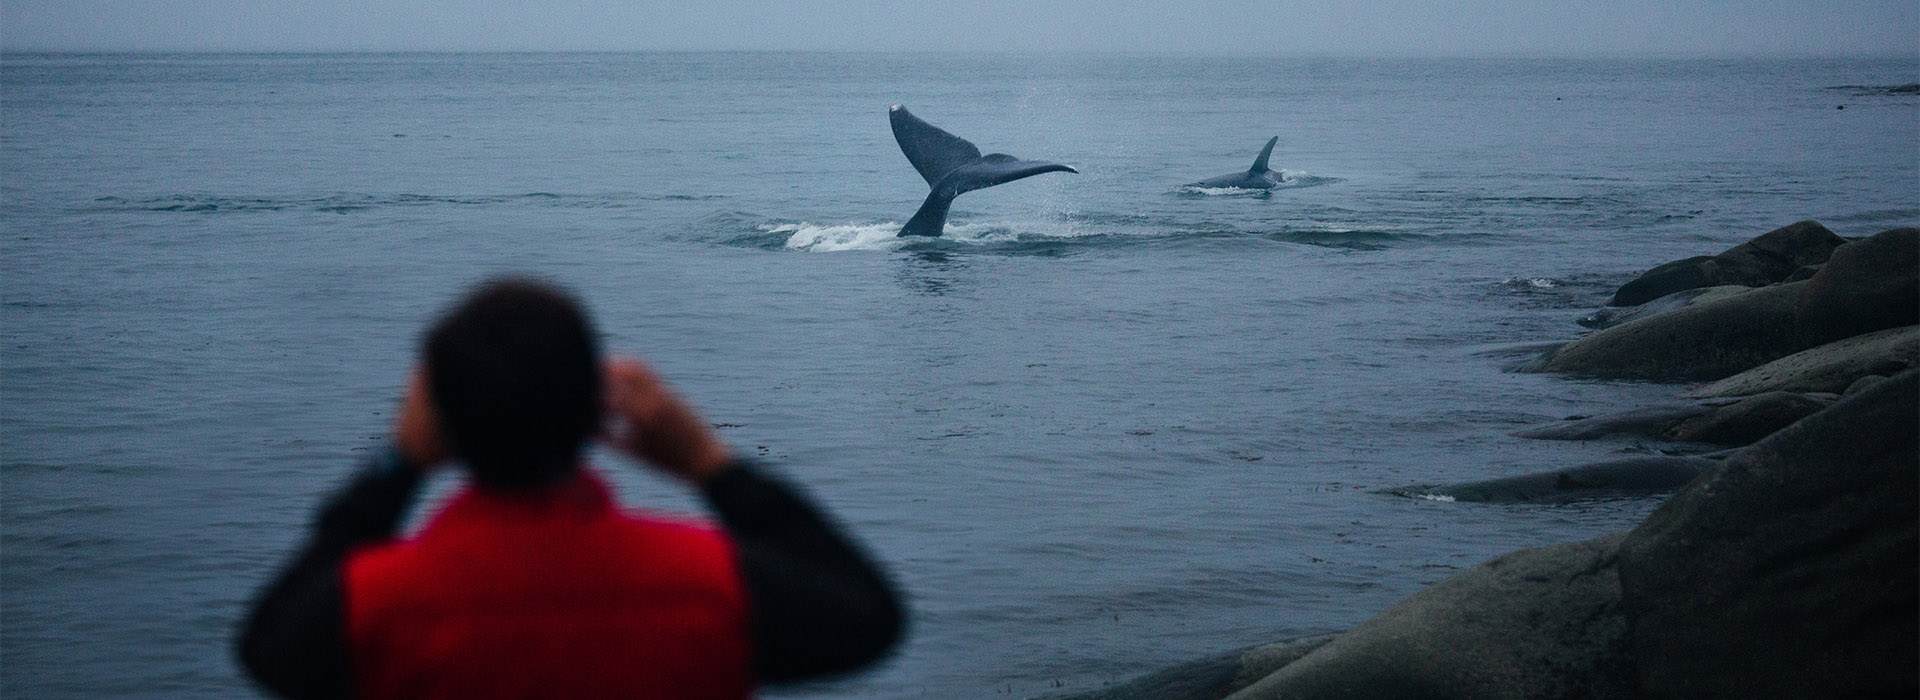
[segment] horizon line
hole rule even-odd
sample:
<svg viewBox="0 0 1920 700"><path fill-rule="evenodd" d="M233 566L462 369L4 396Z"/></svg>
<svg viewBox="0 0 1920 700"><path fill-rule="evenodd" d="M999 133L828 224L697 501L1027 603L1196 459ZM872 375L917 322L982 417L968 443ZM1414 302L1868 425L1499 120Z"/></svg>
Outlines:
<svg viewBox="0 0 1920 700"><path fill-rule="evenodd" d="M429 48L324 47L286 48L236 47L26 47L20 48L0 46L0 55L249 55L492 54L672 54L725 53L882 55L913 54L940 55L1125 55L1132 56L1277 58L1484 59L1782 59L1885 59L1920 60L1920 48L1902 51L1811 52L1781 51L1727 52L1711 51L1595 51L1563 52L1518 50L1445 52L1441 51L1214 51L1163 49L909 49L657 47L653 48L511 48L451 47Z"/></svg>

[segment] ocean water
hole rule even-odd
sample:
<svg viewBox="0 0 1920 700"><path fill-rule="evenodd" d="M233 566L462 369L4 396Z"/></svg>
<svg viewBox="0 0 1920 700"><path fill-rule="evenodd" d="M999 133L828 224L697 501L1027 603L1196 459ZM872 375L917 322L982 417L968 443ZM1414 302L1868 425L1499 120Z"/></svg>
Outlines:
<svg viewBox="0 0 1920 700"><path fill-rule="evenodd" d="M382 436L423 326L475 281L511 271L558 280L587 299L612 349L650 359L742 453L763 457L814 493L887 564L910 599L913 628L899 652L865 675L767 692L768 697L1016 697L1093 688L1205 654L1351 626L1428 584L1503 552L1630 528L1658 498L1521 506L1417 501L1376 493L1392 486L1510 476L1663 448L1658 444L1528 442L1507 434L1539 423L1672 399L1675 386L1510 373L1538 345L1576 337L1574 322L1634 272L1812 217L1849 237L1920 222L1920 97L1871 89L1920 82L1916 60L1396 60L1134 56L713 53L709 54L4 55L0 69L0 696L25 698L254 697L228 651L246 602L302 537L313 508ZM961 196L943 239L893 238L927 191L886 127L891 103L994 151L1079 167ZM631 505L698 513L685 490L613 455L595 454ZM1290 181L1272 193L1191 190L1182 184L1241 169L1277 134L1273 163Z"/></svg>

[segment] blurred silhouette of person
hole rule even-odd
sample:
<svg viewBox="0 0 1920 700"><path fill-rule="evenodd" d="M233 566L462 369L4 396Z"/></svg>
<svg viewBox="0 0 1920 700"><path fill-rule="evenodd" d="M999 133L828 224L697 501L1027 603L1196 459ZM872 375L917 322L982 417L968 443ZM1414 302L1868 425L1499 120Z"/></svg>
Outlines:
<svg viewBox="0 0 1920 700"><path fill-rule="evenodd" d="M595 332L578 302L559 290L533 281L506 279L484 284L431 328L385 449L367 461L345 489L325 502L311 537L255 604L238 640L240 660L255 680L277 694L297 698L745 698L759 685L842 673L870 664L888 651L902 634L904 613L886 576L805 496L729 451L694 412L638 361L600 358ZM582 453L594 438L700 490L720 524L624 510ZM464 464L470 481L410 538L396 535L425 475L454 460Z"/></svg>

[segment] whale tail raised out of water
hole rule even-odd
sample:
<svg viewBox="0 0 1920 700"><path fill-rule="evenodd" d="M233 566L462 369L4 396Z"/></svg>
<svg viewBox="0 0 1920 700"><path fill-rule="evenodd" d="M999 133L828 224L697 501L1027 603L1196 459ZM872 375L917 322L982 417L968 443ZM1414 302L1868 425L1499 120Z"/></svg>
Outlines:
<svg viewBox="0 0 1920 700"><path fill-rule="evenodd" d="M1070 166L1050 162L1025 160L1001 153L983 155L974 144L917 118L901 105L892 105L888 111L892 130L905 156L929 184L931 191L919 209L903 227L898 236L940 236L953 199L963 193L1048 172L1079 172Z"/></svg>

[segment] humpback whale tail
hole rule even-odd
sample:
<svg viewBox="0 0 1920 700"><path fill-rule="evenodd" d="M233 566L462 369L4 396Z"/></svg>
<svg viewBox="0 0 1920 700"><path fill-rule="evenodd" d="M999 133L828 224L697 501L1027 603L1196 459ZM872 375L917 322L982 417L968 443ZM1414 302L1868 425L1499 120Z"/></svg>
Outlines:
<svg viewBox="0 0 1920 700"><path fill-rule="evenodd" d="M915 117L902 106L895 104L889 108L890 124L896 140L909 161L929 184L930 192L920 208L899 232L899 236L940 236L953 199L963 193L1049 172L1079 172L1070 166L1049 162L1025 160L1001 153L983 155L974 144Z"/></svg>
<svg viewBox="0 0 1920 700"><path fill-rule="evenodd" d="M1277 136L1274 136L1267 142L1249 170L1250 174L1261 175L1269 171L1269 158L1272 151L1277 142Z"/></svg>

